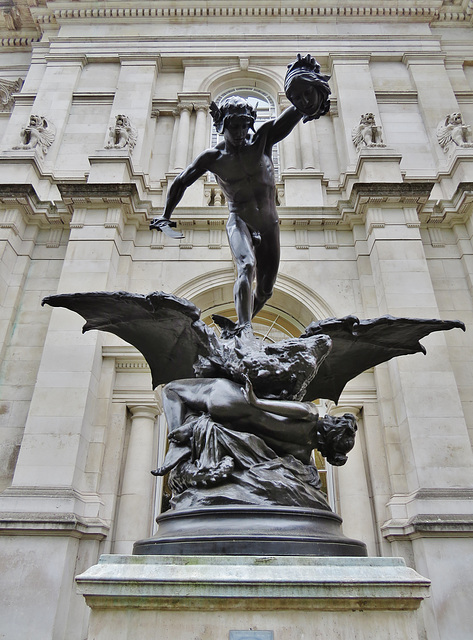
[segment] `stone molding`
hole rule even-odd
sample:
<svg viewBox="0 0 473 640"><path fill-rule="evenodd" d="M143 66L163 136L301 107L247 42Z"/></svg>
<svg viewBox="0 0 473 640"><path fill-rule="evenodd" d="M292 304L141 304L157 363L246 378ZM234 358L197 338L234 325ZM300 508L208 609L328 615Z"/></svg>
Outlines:
<svg viewBox="0 0 473 640"><path fill-rule="evenodd" d="M425 21L460 22L469 22L471 18L471 6L453 5L449 2L441 2L433 0L428 4L418 0L414 0L393 6L380 6L375 0L368 0L347 6L342 4L320 3L313 0L309 2L297 4L292 3L270 4L260 7L248 2L241 2L230 5L219 1L209 2L188 0L169 2L156 0L151 7L148 3L141 6L130 7L128 2L101 3L96 7L82 7L76 2L57 9L50 2L48 8L40 7L34 13L36 21L39 25L48 25L55 22L60 23L66 20L113 19L117 21L130 18L171 20L180 19L206 19L213 18L238 19L252 17L259 18L309 18L313 17L363 19L398 19L414 18Z"/></svg>
<svg viewBox="0 0 473 640"><path fill-rule="evenodd" d="M373 207L378 208L382 205L393 205L397 207L404 207L415 208L419 214L429 199L434 183L430 182L406 183L402 182L396 183L366 183L358 182L353 184L350 195L349 200L340 202L341 213L345 220L353 220L353 216L364 216L368 207ZM378 226L385 225L381 216Z"/></svg>
<svg viewBox="0 0 473 640"><path fill-rule="evenodd" d="M204 556L144 556L102 555L98 564L75 578L79 589L89 606L110 609L122 608L156 610L227 610L254 610L301 609L301 596L304 610L345 611L387 610L394 611L416 610L427 593L431 582L406 566L402 558L354 558L214 556L210 560Z"/></svg>
<svg viewBox="0 0 473 640"><path fill-rule="evenodd" d="M13 486L6 489L0 496L0 535L64 535L79 538L87 538L102 540L108 535L109 524L97 516L102 501L97 494L83 494L70 487L43 487Z"/></svg>
<svg viewBox="0 0 473 640"><path fill-rule="evenodd" d="M25 514L8 512L3 512L0 517L0 535L10 535L66 536L89 539L102 540L107 537L110 527L103 521L97 518L90 518L80 517L73 513L29 513Z"/></svg>
<svg viewBox="0 0 473 640"><path fill-rule="evenodd" d="M56 228L61 227L67 227L71 216L65 211L59 211L54 203L50 201L42 201L31 184L19 184L0 184L0 203L6 205L8 209L13 206L18 207L26 214L29 224L33 223L45 228L52 226Z"/></svg>
<svg viewBox="0 0 473 640"><path fill-rule="evenodd" d="M407 226L440 224L446 228L465 221L469 216L473 199L473 182L460 182L452 197L437 201L434 208L429 200L434 181L384 183L354 182L355 173L342 186L330 191L342 194L350 191L348 199L340 198L335 206L305 207L278 207L281 228L300 229L321 229L325 225L329 225L331 230L344 228L349 229L355 224L362 223L368 207L382 208L391 206L409 208L409 214L406 219ZM104 205L108 208L125 207L126 223L133 219L134 223L147 228L152 217L161 209L154 192L142 191L136 183L62 183L57 185L62 197L62 202L41 201L31 184L0 184L0 205L4 205L6 209L17 208L26 216L28 224L36 224L43 228L83 227L86 220L77 215L77 211ZM224 225L227 218L226 208L213 206L211 214L203 215L203 207L180 207L175 213L174 220L190 229L201 230L216 229ZM461 162L473 160L467 150L458 150L454 159L455 167ZM324 244L336 246L333 233ZM382 226L384 222L381 215L376 226ZM155 241L155 245L163 249L164 243ZM113 226L110 215L107 224ZM301 239L301 246L306 244L306 239ZM121 157L112 160L121 161ZM113 153L123 153L119 150Z"/></svg>
<svg viewBox="0 0 473 640"><path fill-rule="evenodd" d="M389 541L400 540L411 540L427 537L473 537L473 515L471 511L471 503L473 499L473 488L421 488L410 494L394 494L387 505L392 517L381 526L382 535Z"/></svg>
<svg viewBox="0 0 473 640"><path fill-rule="evenodd" d="M380 527L384 538L391 542L399 540L414 540L419 538L434 537L473 537L473 515L457 514L421 514L406 520L399 520L391 519Z"/></svg>

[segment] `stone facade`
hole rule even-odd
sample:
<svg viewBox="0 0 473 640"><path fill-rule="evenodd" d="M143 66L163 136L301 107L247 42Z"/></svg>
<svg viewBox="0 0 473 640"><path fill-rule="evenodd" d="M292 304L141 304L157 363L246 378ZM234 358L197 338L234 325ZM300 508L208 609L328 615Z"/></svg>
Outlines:
<svg viewBox="0 0 473 640"><path fill-rule="evenodd" d="M419 610L420 637L432 640L471 638L471 604L473 597L473 364L473 149L466 139L444 150L438 139L438 125L459 112L466 127L473 125L473 40L471 3L467 0L279 2L156 0L152 2L11 0L0 4L0 89L0 165L0 517L2 637L83 640L87 635L88 610L73 578L97 562L100 553L130 553L133 541L152 534L164 487L148 473L164 458L166 430L158 393L151 390L149 371L139 353L115 337L94 332L81 335L82 319L64 309L41 308L42 297L56 293L120 289L141 293L162 289L192 300L208 319L212 312L232 314L233 267L225 236L226 207L216 183L208 175L190 188L173 216L186 237L178 242L148 228L150 220L161 212L169 182L212 140L209 102L233 91L266 98L278 113L287 105L282 89L286 66L298 52L313 54L331 77L332 108L322 119L301 125L280 145L278 187L283 257L275 292L257 324L260 332L294 336L315 318L353 314L366 318L387 315L464 320L468 329L424 339L428 352L391 361L363 374L348 386L337 407L325 406L327 412L356 412L360 426L357 443L345 467L329 471L329 493L348 536L364 540L371 556L402 556L411 567L432 581L431 594ZM54 137L43 154L37 146L18 149L21 131L32 115L54 124ZM362 114L372 114L382 133L382 144L355 146L352 136ZM135 131L133 145L108 145L117 114L126 114Z"/></svg>

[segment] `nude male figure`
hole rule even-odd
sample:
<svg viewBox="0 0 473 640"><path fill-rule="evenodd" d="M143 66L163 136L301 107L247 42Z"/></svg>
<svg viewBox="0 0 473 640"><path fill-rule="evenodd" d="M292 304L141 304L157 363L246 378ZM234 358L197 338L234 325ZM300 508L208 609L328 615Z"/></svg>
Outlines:
<svg viewBox="0 0 473 640"><path fill-rule="evenodd" d="M273 146L288 135L301 119L305 120L320 116L328 110L328 85L322 107L320 97L315 98L317 114L308 118L307 97L303 97L301 87L311 85L303 79L309 73L316 74L320 68L313 58L299 58L289 69L287 79L293 66L297 67L292 72L293 87L297 85L297 90L286 94L296 106L290 106L277 119L266 122L255 132L254 127L256 112L243 98L235 97L226 98L219 107L212 102L211 112L217 131L223 134L223 141L199 155L173 182L168 194L163 216L152 221L150 228L156 228L174 237L183 237L169 229L176 224L169 220L186 189L208 171L214 174L228 204L229 215L226 227L230 248L236 264L237 276L234 288L234 298L239 328L242 333L251 333L251 320L262 308L272 294L278 271L280 256L279 223L276 206L274 169L271 156ZM320 84L323 77L317 73L317 81L310 87L314 95L314 85ZM253 281L257 284L253 292ZM290 93L296 93L295 100Z"/></svg>

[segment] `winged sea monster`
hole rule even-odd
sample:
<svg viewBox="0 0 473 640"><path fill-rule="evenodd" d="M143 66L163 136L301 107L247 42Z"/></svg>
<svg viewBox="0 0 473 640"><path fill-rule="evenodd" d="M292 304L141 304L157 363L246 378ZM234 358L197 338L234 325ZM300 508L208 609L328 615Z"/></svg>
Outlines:
<svg viewBox="0 0 473 640"><path fill-rule="evenodd" d="M320 74L320 65L310 56L299 56L286 72L285 91L292 104L282 115L254 130L256 112L243 98L227 98L218 106L212 103L211 112L217 130L223 134L223 141L201 155L175 179L169 191L163 217L154 220L150 225L173 237L181 237L170 217L186 189L208 170L214 173L229 206L227 232L237 271L234 293L238 324L215 315L214 320L223 328L220 338L200 318L200 311L191 302L161 291L145 295L122 292L96 292L55 295L45 298L42 303L75 311L87 320L82 331L99 330L113 333L139 349L150 366L153 388L163 384L163 404L169 431L169 449L162 466L151 473L167 475L172 495L171 506L175 511L220 505L271 505L330 511L311 455L315 448L333 465L343 465L355 443L356 421L350 413L338 418L319 416L312 401L319 397L337 402L347 382L365 370L397 356L426 351L418 341L429 333L464 327L463 322L386 317L361 321L354 316L312 322L301 336L267 345L253 335L251 320L271 296L279 265L279 233L271 152L273 145L289 134L298 122L322 117L329 109L328 77Z"/></svg>

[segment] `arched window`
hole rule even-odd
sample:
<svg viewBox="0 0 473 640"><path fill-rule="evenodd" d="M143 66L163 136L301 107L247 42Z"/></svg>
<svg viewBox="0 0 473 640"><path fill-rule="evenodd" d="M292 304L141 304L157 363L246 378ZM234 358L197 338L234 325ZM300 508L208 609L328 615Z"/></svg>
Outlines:
<svg viewBox="0 0 473 640"><path fill-rule="evenodd" d="M265 121L276 118L276 108L273 98L267 93L259 89L254 88L234 87L219 95L214 101L218 104L227 97L236 96L242 97L249 102L252 107L256 109L257 115L255 129L258 129ZM276 179L279 179L280 172L279 167L279 156L278 145L274 145L273 149L272 158L275 170ZM211 146L214 146L223 139L223 136L218 134L212 126Z"/></svg>

